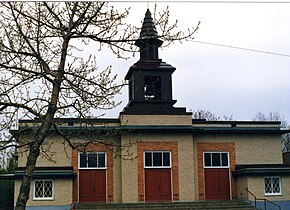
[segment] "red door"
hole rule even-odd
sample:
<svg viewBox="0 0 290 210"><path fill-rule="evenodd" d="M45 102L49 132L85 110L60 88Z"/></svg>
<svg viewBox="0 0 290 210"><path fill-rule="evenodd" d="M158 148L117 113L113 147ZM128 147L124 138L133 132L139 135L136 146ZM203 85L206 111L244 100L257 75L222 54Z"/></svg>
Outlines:
<svg viewBox="0 0 290 210"><path fill-rule="evenodd" d="M206 200L229 200L230 198L230 193L229 174L229 169L227 168L206 168L205 171L205 188Z"/></svg>
<svg viewBox="0 0 290 210"><path fill-rule="evenodd" d="M171 169L145 169L145 201L170 201L172 200L171 195Z"/></svg>
<svg viewBox="0 0 290 210"><path fill-rule="evenodd" d="M79 201L82 202L106 202L106 170L79 170Z"/></svg>

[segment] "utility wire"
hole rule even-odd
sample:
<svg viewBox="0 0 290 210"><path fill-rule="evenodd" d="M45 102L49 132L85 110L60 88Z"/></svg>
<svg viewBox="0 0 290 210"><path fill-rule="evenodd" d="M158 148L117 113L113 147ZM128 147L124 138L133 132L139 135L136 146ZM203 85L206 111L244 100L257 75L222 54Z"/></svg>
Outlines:
<svg viewBox="0 0 290 210"><path fill-rule="evenodd" d="M290 55L286 54L279 53L267 51L258 50L254 49L247 48L234 46L229 45L219 44L208 42L192 40L192 42L194 42L202 44L213 45L215 46L224 47L236 49L249 51L261 53L273 55L279 56L290 57Z"/></svg>
<svg viewBox="0 0 290 210"><path fill-rule="evenodd" d="M131 1L129 0L109 0L106 2L125 2L123 3L129 2L140 3L144 3L144 2L148 4L149 2L160 3L195 3L216 4L225 4L223 3L233 4L237 3L238 4L290 4L290 1L275 1L271 0L267 1L263 0L259 1L260 0L235 0L206 0L152 0L154 1L138 0ZM267 51L253 49L228 45L206 42L193 40L192 42L194 42L202 44L212 45L221 47L225 47L229 48L242 50L255 52L273 55L286 57L290 57L290 55L286 54L279 53Z"/></svg>

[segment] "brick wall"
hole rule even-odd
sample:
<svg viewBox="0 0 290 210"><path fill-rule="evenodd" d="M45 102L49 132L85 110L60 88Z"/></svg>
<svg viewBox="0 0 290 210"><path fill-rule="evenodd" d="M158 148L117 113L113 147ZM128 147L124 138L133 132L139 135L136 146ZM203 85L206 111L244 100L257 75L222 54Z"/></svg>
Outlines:
<svg viewBox="0 0 290 210"><path fill-rule="evenodd" d="M186 201L191 200L196 200L196 196L197 194L195 189L198 185L194 182L197 178L197 167L195 167L195 162L193 156L194 153L197 154L194 150L192 135L191 133L182 133L182 135L180 135L180 139L178 139L178 148L179 178L179 199L182 200Z"/></svg>
<svg viewBox="0 0 290 210"><path fill-rule="evenodd" d="M144 191L145 193L144 172L144 151L162 151L160 150L167 151L171 151L172 165L172 184L173 200L179 200L179 190L178 169L178 142L163 142L165 141L157 142L146 141L138 143L137 148L138 173L138 201L143 201L145 200Z"/></svg>
<svg viewBox="0 0 290 210"><path fill-rule="evenodd" d="M191 125L192 123L191 115L122 115L121 118L121 124L124 125Z"/></svg>
<svg viewBox="0 0 290 210"><path fill-rule="evenodd" d="M216 151L225 152L229 152L230 166L230 172L235 170L236 158L235 147L235 143L233 142L203 142L201 143L197 143L198 167L198 184L199 200L205 200L205 183L203 163L203 153L206 152L218 152ZM236 180L231 176L230 175L231 183L231 188L232 198L235 199L237 198L237 187Z"/></svg>
<svg viewBox="0 0 290 210"><path fill-rule="evenodd" d="M72 180L68 179L49 179L48 177L48 180L53 180L54 190L53 199L51 200L35 200L33 199L34 189L34 181L32 181L31 186L29 197L30 198L27 203L27 206L53 206L70 205L72 202L71 194L72 190ZM16 203L17 198L19 191L21 183L21 180L15 180L15 182L14 203Z"/></svg>
<svg viewBox="0 0 290 210"><path fill-rule="evenodd" d="M239 164L282 164L283 162L281 150L281 139L279 134L265 134L247 133L220 134L211 133L207 134L196 134L195 138L198 143L205 142L209 143L212 142L221 142L225 143L229 142L235 142L235 147L236 163Z"/></svg>
<svg viewBox="0 0 290 210"><path fill-rule="evenodd" d="M247 177L247 186L250 192L251 191L256 197L261 198L265 198L271 201L290 201L290 187L289 189L290 183L290 176L281 176L281 190L282 194L277 196L278 195L269 195L265 196L264 193L265 193L264 184L264 176L250 176L252 177ZM253 200L253 196L249 196L249 200ZM240 185L240 181L239 179L239 183Z"/></svg>
<svg viewBox="0 0 290 210"><path fill-rule="evenodd" d="M113 152L112 147L109 147L103 144L97 143L93 144L92 144L87 147L87 151L94 152L107 152L107 200L108 202L112 202L114 201L113 190ZM73 169L76 174L78 174L78 155L79 151L75 149L75 150L72 151L72 163ZM73 202L78 202L78 177L74 180L73 185L73 190L72 192Z"/></svg>
<svg viewBox="0 0 290 210"><path fill-rule="evenodd" d="M37 160L36 167L46 167L65 166L70 166L71 162L71 149L61 136L50 136L45 139L45 140L42 146L42 151L40 155ZM18 159L18 167L25 167L28 155L27 148L23 151L23 148L19 148L18 151L19 156Z"/></svg>

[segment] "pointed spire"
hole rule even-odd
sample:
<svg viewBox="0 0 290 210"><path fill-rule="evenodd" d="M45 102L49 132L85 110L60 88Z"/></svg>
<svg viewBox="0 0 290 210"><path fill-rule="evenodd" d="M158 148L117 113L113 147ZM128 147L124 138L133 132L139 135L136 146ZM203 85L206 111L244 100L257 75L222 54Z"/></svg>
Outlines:
<svg viewBox="0 0 290 210"><path fill-rule="evenodd" d="M163 41L159 39L158 38L158 34L152 18L151 13L149 9L147 9L144 19L139 38L134 44L140 48L140 60L154 60L158 59L158 48L162 45Z"/></svg>
<svg viewBox="0 0 290 210"><path fill-rule="evenodd" d="M140 39L157 38L158 36L158 34L152 18L151 13L149 9L147 9L143 23L140 35Z"/></svg>

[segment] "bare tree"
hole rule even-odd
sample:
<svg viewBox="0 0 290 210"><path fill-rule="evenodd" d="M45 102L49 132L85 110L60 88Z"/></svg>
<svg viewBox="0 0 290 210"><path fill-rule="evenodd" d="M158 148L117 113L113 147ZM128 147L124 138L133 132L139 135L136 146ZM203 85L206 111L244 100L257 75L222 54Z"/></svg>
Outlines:
<svg viewBox="0 0 290 210"><path fill-rule="evenodd" d="M118 94L123 84L116 83L116 75L112 75L110 67L102 71L97 71L97 63L93 55L86 59L81 54L82 47L89 44L96 45L101 49L106 45L119 57L123 57L125 52L133 52L137 49L132 45L138 37L138 28L125 22L129 12L128 8L121 12L108 3L100 2L5 2L0 4L0 87L0 98L1 130L10 129L17 119L17 113L22 118L39 119L41 125L33 132L33 138L27 144L29 152L25 171L15 209L25 209L29 194L32 176L38 158L41 152L40 148L48 134L49 129L56 125L52 122L56 117L77 116L84 119L90 116L93 109L109 109L119 105L114 100L114 96ZM197 30L199 22L195 28L189 29L186 34L178 30L176 22L172 24L168 21L169 15L168 9L155 15L157 27L161 38L169 43L176 40L180 41L193 38L193 34ZM4 149L11 146L20 147L13 137L1 140L0 147Z"/></svg>
<svg viewBox="0 0 290 210"><path fill-rule="evenodd" d="M201 109L196 109L198 110L194 111L193 112L192 118L195 119L205 119L211 121L216 121L220 120L225 121L231 121L233 120L233 116L232 115L228 116L227 115L219 116L212 112L207 110Z"/></svg>
<svg viewBox="0 0 290 210"><path fill-rule="evenodd" d="M289 126L286 120L285 120L283 115L282 115L277 111L275 112L271 111L267 114L260 112L255 115L252 119L252 120L257 121L280 121L281 123L281 127L285 129L288 128L289 128ZM282 152L289 152L290 150L290 133L288 133L281 136L282 148Z"/></svg>
<svg viewBox="0 0 290 210"><path fill-rule="evenodd" d="M280 121L281 123L281 127L283 128L287 128L288 123L287 122L284 118L284 116L280 114L280 113L276 111L276 112L271 111L267 114L260 112L255 115L252 119L254 121Z"/></svg>

